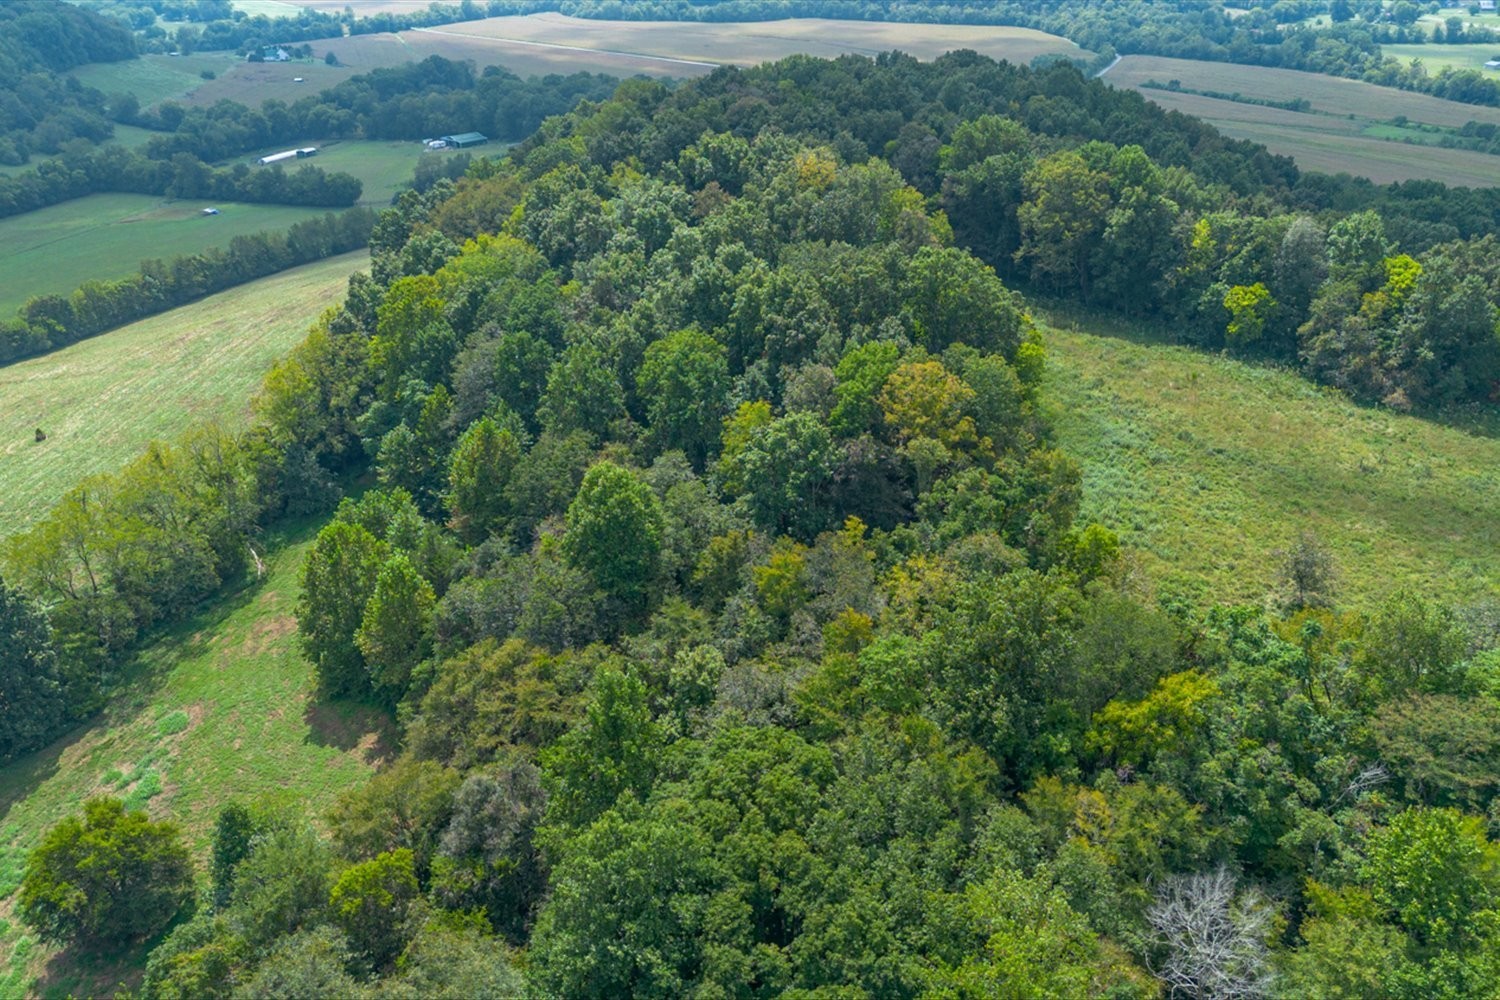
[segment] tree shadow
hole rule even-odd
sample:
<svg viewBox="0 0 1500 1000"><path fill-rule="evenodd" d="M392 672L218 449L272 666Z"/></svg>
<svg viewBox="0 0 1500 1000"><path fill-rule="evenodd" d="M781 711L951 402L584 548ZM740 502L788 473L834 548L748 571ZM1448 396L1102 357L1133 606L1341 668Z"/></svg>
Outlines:
<svg viewBox="0 0 1500 1000"><path fill-rule="evenodd" d="M306 742L357 754L366 764L379 767L392 760L398 751L399 737L394 718L383 709L364 703L347 700L318 700L310 701L304 713L304 720L308 727Z"/></svg>
<svg viewBox="0 0 1500 1000"><path fill-rule="evenodd" d="M187 618L155 628L141 638L112 678L109 697L103 707L62 734L48 745L0 767L0 823L4 822L12 808L57 774L68 751L92 733L111 729L134 721L177 665L207 654L229 618L263 594L262 579L251 565L240 580L219 590L190 611ZM267 533L262 560L270 561L287 548L311 539L326 521L326 517L306 517L280 523Z"/></svg>
<svg viewBox="0 0 1500 1000"><path fill-rule="evenodd" d="M156 935L106 951L92 949L73 943L52 953L31 985L29 995L47 998L97 997L136 993L140 987L149 955L173 929L191 916L193 906L187 906Z"/></svg>

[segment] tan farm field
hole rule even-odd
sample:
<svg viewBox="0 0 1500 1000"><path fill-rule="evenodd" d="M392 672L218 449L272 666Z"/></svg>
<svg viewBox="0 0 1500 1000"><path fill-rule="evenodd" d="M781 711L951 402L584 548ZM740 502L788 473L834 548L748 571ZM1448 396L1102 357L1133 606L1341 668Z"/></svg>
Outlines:
<svg viewBox="0 0 1500 1000"><path fill-rule="evenodd" d="M1419 178L1461 186L1492 186L1500 182L1500 158L1477 152L1395 141L1390 136L1402 133L1385 124L1400 115L1411 121L1453 129L1471 120L1500 124L1500 109L1463 104L1362 82L1297 71L1160 57L1127 56L1111 69L1104 78L1113 85L1133 88L1158 105L1203 119L1232 137L1265 144L1272 152L1292 157L1303 169L1332 173L1347 172L1382 184ZM1145 86L1149 83L1168 84L1175 79L1184 90L1239 95L1243 98L1283 102L1305 99L1311 110L1303 112Z"/></svg>
<svg viewBox="0 0 1500 1000"><path fill-rule="evenodd" d="M703 75L719 65L752 65L798 53L832 58L844 54L872 55L894 49L928 60L955 49L972 49L995 58L1023 64L1042 54L1086 58L1091 54L1063 38L1024 28L805 19L734 23L608 21L540 14L487 19L390 34L360 36L312 43L317 55L333 50L341 62L361 69L396 63L433 54L503 66L520 75L587 71L619 74L681 77Z"/></svg>

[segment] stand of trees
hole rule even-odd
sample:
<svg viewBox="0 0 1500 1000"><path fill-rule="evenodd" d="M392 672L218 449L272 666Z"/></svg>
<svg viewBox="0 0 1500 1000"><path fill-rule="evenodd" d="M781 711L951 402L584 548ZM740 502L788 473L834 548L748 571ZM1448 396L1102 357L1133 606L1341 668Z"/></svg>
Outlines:
<svg viewBox="0 0 1500 1000"><path fill-rule="evenodd" d="M48 3L43 0L16 0L0 6L0 164L24 164L33 152L55 153L71 140L103 141L113 134L102 94L60 74L84 63L118 61L135 57L134 37L115 22L77 5Z"/></svg>
<svg viewBox="0 0 1500 1000"><path fill-rule="evenodd" d="M1055 67L1038 74L962 54L936 62L797 59L670 88L640 80L552 121L504 162L476 161L463 179L403 194L374 228L374 267L265 380L253 428L234 438L207 428L79 488L4 552L7 580L44 604L64 703L85 712L131 642L244 577L249 544L272 518L332 507L334 473L374 471L373 488L339 503L304 563L297 635L325 694L394 707L405 737L399 758L321 819L231 802L217 820L210 893L150 954L141 995L754 996L838 991L871 995L1489 995L1500 989L1500 859L1491 804L1500 785L1500 630L1493 605L1449 609L1402 590L1365 616L1342 609L1315 540L1293 553L1285 581L1257 607L1194 607L1140 579L1108 526L1077 523L1081 469L1048 439L1042 340L999 267L1065 294L1141 311L1220 301L1228 339L1275 340L1281 301L1306 295L1314 339L1332 322L1331 358L1449 308L1431 274L1482 244L1394 254L1377 212L1297 214L1300 178L1260 152ZM81 825L71 820L29 864L21 892L45 889ZM1229 284L1242 253L1250 274L1270 244L1268 282ZM85 822L116 825L97 803ZM45 932L49 910L21 911Z"/></svg>

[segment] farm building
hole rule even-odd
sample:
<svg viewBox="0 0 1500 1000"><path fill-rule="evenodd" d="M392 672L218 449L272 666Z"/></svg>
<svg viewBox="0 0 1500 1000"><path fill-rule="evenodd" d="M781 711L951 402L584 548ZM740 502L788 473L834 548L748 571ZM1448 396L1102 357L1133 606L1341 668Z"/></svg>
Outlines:
<svg viewBox="0 0 1500 1000"><path fill-rule="evenodd" d="M442 136L441 141L449 148L465 148L484 144L488 142L487 137L477 132L467 132L453 135Z"/></svg>
<svg viewBox="0 0 1500 1000"><path fill-rule="evenodd" d="M257 165L269 165L293 159L307 158L316 155L318 151L317 147L305 147L268 154L259 158L255 161Z"/></svg>

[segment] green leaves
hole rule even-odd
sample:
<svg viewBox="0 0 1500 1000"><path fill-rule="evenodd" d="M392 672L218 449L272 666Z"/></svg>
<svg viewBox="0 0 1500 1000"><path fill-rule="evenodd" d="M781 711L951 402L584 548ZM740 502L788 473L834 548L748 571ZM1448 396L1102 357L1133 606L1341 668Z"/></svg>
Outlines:
<svg viewBox="0 0 1500 1000"><path fill-rule="evenodd" d="M84 804L83 818L69 817L51 829L29 858L20 890L18 913L42 938L57 943L77 943L90 948L112 948L155 933L173 918L191 896L192 872L189 857L175 824L153 822L142 812L127 812L118 799L92 799Z"/></svg>
<svg viewBox="0 0 1500 1000"><path fill-rule="evenodd" d="M562 548L570 564L586 572L604 592L620 600L629 610L640 611L648 604L658 569L663 530L661 505L652 490L632 472L610 462L600 462L589 469L567 513L567 529Z"/></svg>

